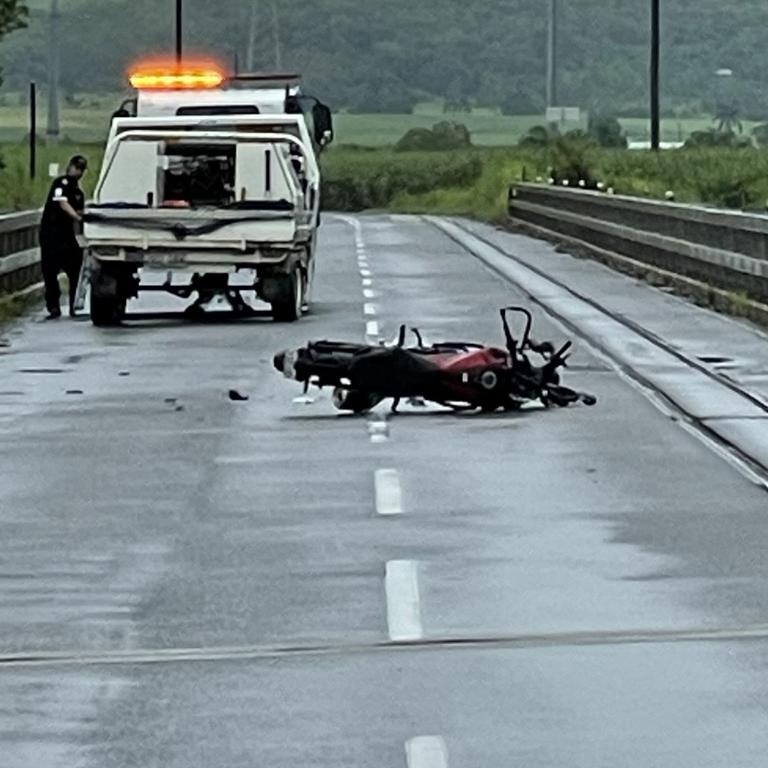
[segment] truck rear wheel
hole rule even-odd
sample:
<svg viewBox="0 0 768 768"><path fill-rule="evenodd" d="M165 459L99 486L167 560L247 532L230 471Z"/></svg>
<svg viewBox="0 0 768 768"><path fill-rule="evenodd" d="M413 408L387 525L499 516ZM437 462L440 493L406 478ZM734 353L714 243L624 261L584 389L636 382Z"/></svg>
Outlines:
<svg viewBox="0 0 768 768"><path fill-rule="evenodd" d="M300 318L304 299L304 283L303 274L300 268L296 267L290 275L286 275L284 279L280 298L271 302L273 319L280 322L294 322Z"/></svg>
<svg viewBox="0 0 768 768"><path fill-rule="evenodd" d="M90 304L90 315L93 325L101 327L119 325L125 313L126 298L120 295L120 289L119 282L116 276L111 274L100 267L96 267L91 277Z"/></svg>

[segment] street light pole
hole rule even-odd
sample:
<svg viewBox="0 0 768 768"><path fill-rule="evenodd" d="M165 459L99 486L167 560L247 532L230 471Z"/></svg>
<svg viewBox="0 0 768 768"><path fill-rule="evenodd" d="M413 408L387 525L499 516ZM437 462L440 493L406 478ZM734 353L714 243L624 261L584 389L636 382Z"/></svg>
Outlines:
<svg viewBox="0 0 768 768"><path fill-rule="evenodd" d="M183 49L183 0L176 0L176 13L175 24L176 46L176 62L180 65L182 61Z"/></svg>
<svg viewBox="0 0 768 768"><path fill-rule="evenodd" d="M250 73L254 72L255 58L256 40L258 28L257 26L258 18L258 0L253 0L251 8L249 30L248 44L246 56L246 70Z"/></svg>
<svg viewBox="0 0 768 768"><path fill-rule="evenodd" d="M35 179L37 163L36 161L37 137L37 97L36 82L31 82L29 86L30 129L29 160L29 171L30 179Z"/></svg>
<svg viewBox="0 0 768 768"><path fill-rule="evenodd" d="M549 0L548 34L547 37L547 86L546 95L547 107L552 107L557 106L557 43L558 21L558 6L559 0Z"/></svg>
<svg viewBox="0 0 768 768"><path fill-rule="evenodd" d="M275 69L281 70L282 66L281 40L279 11L278 10L276 0L272 0L271 6L272 18L272 25L274 48Z"/></svg>
<svg viewBox="0 0 768 768"><path fill-rule="evenodd" d="M650 81L651 97L650 101L651 121L651 149L658 152L660 144L660 86L659 82L660 68L660 0L651 0L651 58Z"/></svg>

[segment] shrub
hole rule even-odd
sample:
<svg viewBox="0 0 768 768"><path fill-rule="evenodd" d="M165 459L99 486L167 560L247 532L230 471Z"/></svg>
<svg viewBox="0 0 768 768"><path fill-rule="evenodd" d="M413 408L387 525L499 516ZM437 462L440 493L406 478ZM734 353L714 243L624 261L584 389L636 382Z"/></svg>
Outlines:
<svg viewBox="0 0 768 768"><path fill-rule="evenodd" d="M409 89L401 82L395 79L385 77L373 88L359 89L350 99L348 105L348 112L355 114L412 114L414 107L418 101L418 95Z"/></svg>
<svg viewBox="0 0 768 768"><path fill-rule="evenodd" d="M471 187L482 172L482 161L471 151L438 154L431 152L402 154L387 150L381 150L374 153L349 152L333 148L323 156L323 204L326 209L352 211L387 207L395 196L402 194L420 194L444 187Z"/></svg>
<svg viewBox="0 0 768 768"><path fill-rule="evenodd" d="M558 184L567 181L569 185L576 186L581 180L589 187L594 186L597 181L595 171L595 156L596 142L592 137L581 131L573 131L558 138L551 144L550 157L553 177Z"/></svg>
<svg viewBox="0 0 768 768"><path fill-rule="evenodd" d="M540 125L531 127L528 131L520 140L518 144L522 147L537 148L547 147L556 139L559 134L557 131L553 130L546 126Z"/></svg>
<svg viewBox="0 0 768 768"><path fill-rule="evenodd" d="M443 113L463 113L467 114L472 112L472 106L470 102L467 98L462 96L463 97L451 98L446 98L443 105Z"/></svg>
<svg viewBox="0 0 768 768"><path fill-rule="evenodd" d="M544 105L540 97L535 90L523 88L518 83L517 87L511 87L504 94L499 105L502 115L524 115L541 114L544 109Z"/></svg>
<svg viewBox="0 0 768 768"><path fill-rule="evenodd" d="M600 146L608 148L626 148L628 143L619 120L613 116L595 114L590 116L588 128L588 132L597 142Z"/></svg>
<svg viewBox="0 0 768 768"><path fill-rule="evenodd" d="M758 146L764 146L768 145L768 123L763 123L754 127L752 131L752 135Z"/></svg>
<svg viewBox="0 0 768 768"><path fill-rule="evenodd" d="M693 132L688 138L685 143L685 148L713 148L717 147L726 148L742 148L751 146L752 142L749 138L737 135L730 131L721 131L713 129Z"/></svg>
<svg viewBox="0 0 768 768"><path fill-rule="evenodd" d="M465 149L471 147L471 134L465 125L458 123L445 121L434 125L432 129L416 128L410 130L395 144L395 150L399 152L424 151L443 151Z"/></svg>

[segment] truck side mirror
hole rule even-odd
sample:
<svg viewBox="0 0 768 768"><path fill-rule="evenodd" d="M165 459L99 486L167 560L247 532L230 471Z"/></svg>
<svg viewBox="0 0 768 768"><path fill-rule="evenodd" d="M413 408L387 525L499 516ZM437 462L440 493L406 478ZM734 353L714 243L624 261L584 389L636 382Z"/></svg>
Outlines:
<svg viewBox="0 0 768 768"><path fill-rule="evenodd" d="M325 146L331 143L333 139L333 119L330 109L324 104L318 102L313 105L312 109L315 137L316 142L321 146Z"/></svg>

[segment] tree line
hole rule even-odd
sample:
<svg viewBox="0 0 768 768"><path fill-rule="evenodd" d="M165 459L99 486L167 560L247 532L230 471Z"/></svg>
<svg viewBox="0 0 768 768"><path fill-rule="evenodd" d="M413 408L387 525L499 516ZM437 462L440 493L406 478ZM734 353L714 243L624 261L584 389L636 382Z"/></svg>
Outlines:
<svg viewBox="0 0 768 768"><path fill-rule="evenodd" d="M420 100L441 99L458 110L474 106L498 108L507 113L534 114L544 110L547 4L544 0L429 0L419 3L406 0L228 0L185 0L186 42L188 49L217 55L232 66L236 56L242 68L250 61L258 69L288 68L302 71L310 88L336 108L362 112L407 112ZM761 118L768 112L768 91L762 87L768 59L768 4L761 0L664 0L663 104L665 113L683 116L711 111L718 100L738 101L742 116ZM645 114L647 107L649 2L642 0L560 0L559 85L560 103L626 116ZM117 91L124 87L126 66L142 54L173 49L173 2L169 0L68 0L62 3L61 84L68 93ZM0 60L8 88L22 90L30 79L46 84L48 51L47 0L32 0L27 27L7 36L0 42ZM0 26L7 10L23 5L15 0L0 0ZM714 75L722 67L734 70L727 81Z"/></svg>

